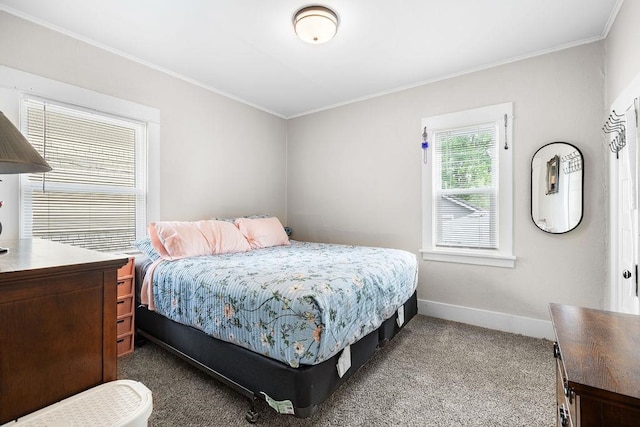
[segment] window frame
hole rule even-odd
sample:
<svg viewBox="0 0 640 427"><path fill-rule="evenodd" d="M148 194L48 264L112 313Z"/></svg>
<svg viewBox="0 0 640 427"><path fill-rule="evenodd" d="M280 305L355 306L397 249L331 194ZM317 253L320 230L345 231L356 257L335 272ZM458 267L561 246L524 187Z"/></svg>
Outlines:
<svg viewBox="0 0 640 427"><path fill-rule="evenodd" d="M422 246L420 250L423 260L449 262L509 268L514 268L516 258L513 251L513 160L512 137L513 103L509 102L430 117L422 118L422 129L426 127L429 143L435 144L431 139L436 132L462 128L484 123L495 122L498 127L497 137L498 167L497 201L498 229L498 249L492 249L445 247L437 247L434 214L435 207L434 170L434 156L427 155L427 161L422 163ZM435 147L430 146L427 150L433 152Z"/></svg>
<svg viewBox="0 0 640 427"><path fill-rule="evenodd" d="M58 81L1 65L0 66L0 92L3 96L0 103L6 115L20 127L20 109L21 97L26 95L45 98L117 116L138 120L147 124L147 193L146 202L147 222L158 221L160 216L160 110L153 107ZM5 201L9 201L5 211L3 208L4 223L9 234L21 238L19 231L22 227L22 212L20 208L20 177L10 175L5 178L6 190Z"/></svg>
<svg viewBox="0 0 640 427"><path fill-rule="evenodd" d="M147 154L148 150L147 123L139 120L95 110L38 96L23 94L20 101L20 126L23 134L28 136L28 119L27 110L30 104L42 104L42 112L51 108L76 119L93 121L127 128L134 132L135 170L135 186L131 187L84 183L56 182L46 182L46 189L55 192L66 192L76 194L116 194L134 196L135 200L135 216L134 220L135 234L135 240L142 238L146 234L147 212ZM40 188L41 183L30 180L30 174L21 174L19 184L20 226L20 238L33 238L33 217L27 219L29 215L33 216L32 193ZM109 252L120 252L130 250L133 246L128 246Z"/></svg>

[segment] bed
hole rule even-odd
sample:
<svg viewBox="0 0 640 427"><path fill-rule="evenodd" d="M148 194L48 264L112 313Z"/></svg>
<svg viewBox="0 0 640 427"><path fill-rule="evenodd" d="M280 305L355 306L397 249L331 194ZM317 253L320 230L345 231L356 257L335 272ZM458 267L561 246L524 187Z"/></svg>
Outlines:
<svg viewBox="0 0 640 427"><path fill-rule="evenodd" d="M155 342L247 396L251 401L246 417L251 423L257 420L256 399L262 399L277 412L303 418L311 416L326 398L369 360L375 351L392 339L417 312L416 286L417 282L417 262L414 254L395 249L290 241L285 243L238 252L193 256L169 260L159 258L143 244L137 245L147 255L136 259L137 289L136 327L138 335ZM152 292L151 302L143 300L147 292ZM141 289L146 277L148 289Z"/></svg>

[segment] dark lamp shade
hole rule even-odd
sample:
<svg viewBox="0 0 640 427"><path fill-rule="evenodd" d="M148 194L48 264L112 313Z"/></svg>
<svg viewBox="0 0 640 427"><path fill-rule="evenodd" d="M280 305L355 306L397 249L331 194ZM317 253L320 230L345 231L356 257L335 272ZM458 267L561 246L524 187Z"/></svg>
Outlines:
<svg viewBox="0 0 640 427"><path fill-rule="evenodd" d="M0 174L12 174L46 172L53 170L37 151L3 113L0 111Z"/></svg>

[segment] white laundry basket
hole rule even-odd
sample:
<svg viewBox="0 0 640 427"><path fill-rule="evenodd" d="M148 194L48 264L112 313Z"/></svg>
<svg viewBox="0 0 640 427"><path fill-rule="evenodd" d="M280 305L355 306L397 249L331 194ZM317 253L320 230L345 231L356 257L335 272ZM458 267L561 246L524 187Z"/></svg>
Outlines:
<svg viewBox="0 0 640 427"><path fill-rule="evenodd" d="M56 403L6 424L1 427L33 426L57 427L104 426L115 427L142 427L147 426L148 419L152 411L152 392L140 382L128 380L118 380L102 384Z"/></svg>

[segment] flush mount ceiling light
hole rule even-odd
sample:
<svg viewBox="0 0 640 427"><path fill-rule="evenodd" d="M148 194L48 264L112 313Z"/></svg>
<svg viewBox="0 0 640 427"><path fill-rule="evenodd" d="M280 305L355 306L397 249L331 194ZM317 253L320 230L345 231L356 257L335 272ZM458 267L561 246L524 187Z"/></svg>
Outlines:
<svg viewBox="0 0 640 427"><path fill-rule="evenodd" d="M322 44L332 39L336 35L338 24L338 18L335 12L323 6L309 6L301 9L295 13L293 20L293 24L296 34L304 41L313 44Z"/></svg>

